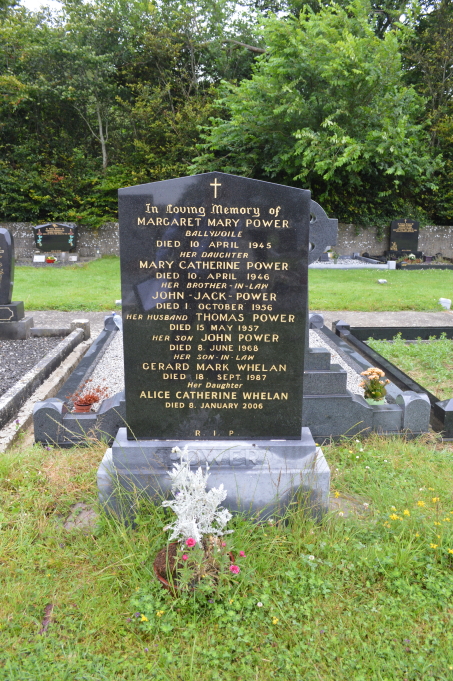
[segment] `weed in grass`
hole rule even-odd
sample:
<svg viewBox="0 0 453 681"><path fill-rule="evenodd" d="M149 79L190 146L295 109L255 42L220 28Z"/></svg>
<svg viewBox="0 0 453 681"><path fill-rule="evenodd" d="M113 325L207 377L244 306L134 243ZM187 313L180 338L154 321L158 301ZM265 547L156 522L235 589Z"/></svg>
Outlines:
<svg viewBox="0 0 453 681"><path fill-rule="evenodd" d="M369 339L367 344L393 363L441 400L451 398L453 394L453 340L448 339L444 333L438 338L431 336L428 341L419 340L408 342L403 340L400 332L390 341Z"/></svg>
<svg viewBox="0 0 453 681"><path fill-rule="evenodd" d="M69 450L24 447L5 454L0 463L0 506L3 516L1 533L0 678L9 681L156 680L242 681L303 679L307 681L430 680L449 681L453 674L453 630L451 626L453 586L453 448L431 435L412 441L374 436L367 439L357 438L323 448L333 472L333 494L349 496L369 505L365 514L340 517L332 512L319 524L305 514L302 506L293 506L285 520L256 525L237 515L232 521L236 545L245 552L239 578L222 598L174 598L155 581L151 568L154 555L167 541L163 528L169 519L165 511L138 494L136 524L132 527L101 513L93 534L64 530L61 521L76 502L96 505L95 470L106 448L95 446ZM53 606L46 632L40 635L49 605Z"/></svg>

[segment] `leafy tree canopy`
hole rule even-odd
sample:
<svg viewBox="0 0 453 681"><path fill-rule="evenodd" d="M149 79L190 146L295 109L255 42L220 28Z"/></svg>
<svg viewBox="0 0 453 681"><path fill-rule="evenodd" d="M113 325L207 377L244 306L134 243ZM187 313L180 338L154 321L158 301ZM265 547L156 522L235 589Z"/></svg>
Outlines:
<svg viewBox="0 0 453 681"><path fill-rule="evenodd" d="M435 190L433 175L440 161L430 154L427 134L419 120L423 113L424 99L403 83L397 30L386 31L382 39L376 35L369 3L364 0L354 0L345 7L333 3L322 7L316 12L305 6L298 16L282 21L273 16L265 21L264 37L268 52L257 59L252 78L235 85L224 83L221 97L217 103L220 113L205 130L205 141L193 169L197 171L214 169L311 188L315 198L341 219L363 224L385 221L399 209L421 213L421 202L414 204L414 194Z"/></svg>

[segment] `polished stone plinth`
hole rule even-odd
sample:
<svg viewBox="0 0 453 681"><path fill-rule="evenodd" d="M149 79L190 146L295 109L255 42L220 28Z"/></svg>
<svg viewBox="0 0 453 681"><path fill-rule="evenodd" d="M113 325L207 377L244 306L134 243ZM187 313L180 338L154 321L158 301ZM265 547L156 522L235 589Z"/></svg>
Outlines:
<svg viewBox="0 0 453 681"><path fill-rule="evenodd" d="M0 322L18 322L24 318L24 305L23 301L16 301L8 304L0 304Z"/></svg>
<svg viewBox="0 0 453 681"><path fill-rule="evenodd" d="M330 480L330 470L320 448L316 446L308 428L303 428L300 440L192 441L127 440L126 428L120 428L113 444L107 451L99 468L97 477L100 501L109 510L118 515L129 517L133 516L135 500L144 494L158 503L170 494L171 482L168 473L174 463L179 461L179 454L171 450L176 447L183 449L187 444L191 457L191 463L195 468L208 462L210 469L208 487L218 487L222 482L228 494L223 506L234 512L240 512L262 519L272 515L284 513L290 504L297 499L319 517L327 511Z"/></svg>

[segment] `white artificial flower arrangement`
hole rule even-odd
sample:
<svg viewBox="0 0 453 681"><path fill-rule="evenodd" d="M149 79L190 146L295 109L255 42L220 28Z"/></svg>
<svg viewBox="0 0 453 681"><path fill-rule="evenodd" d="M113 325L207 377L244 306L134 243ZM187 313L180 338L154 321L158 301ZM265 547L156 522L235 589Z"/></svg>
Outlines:
<svg viewBox="0 0 453 681"><path fill-rule="evenodd" d="M166 530L173 530L169 540L186 541L190 538L201 544L204 535L222 536L231 532L224 529L232 516L228 510L219 506L226 497L227 493L222 484L217 488L213 488L207 491L206 486L209 475L209 467L207 463L205 474L200 466L196 471L191 471L189 453L187 444L182 451L179 447L173 448L172 452L180 454L180 463L175 463L169 474L172 481L171 489L175 499L162 502L162 507L170 507L177 516L175 521L164 528Z"/></svg>
<svg viewBox="0 0 453 681"><path fill-rule="evenodd" d="M170 488L175 498L162 502L162 506L172 508L177 518L163 529L172 531L167 546L158 553L154 562L154 571L158 579L174 596L192 594L196 591L201 597L209 596L225 599L225 589L229 589L241 570L229 541L223 535L233 532L224 528L232 517L228 510L219 506L228 494L222 483L218 488L206 489L209 473L209 467L206 463L205 473L201 466L196 470L191 470L188 446L182 450L178 447L173 448L173 452L180 455L180 463L174 463L169 475L172 483ZM237 553L237 559L246 559L246 553L242 550Z"/></svg>

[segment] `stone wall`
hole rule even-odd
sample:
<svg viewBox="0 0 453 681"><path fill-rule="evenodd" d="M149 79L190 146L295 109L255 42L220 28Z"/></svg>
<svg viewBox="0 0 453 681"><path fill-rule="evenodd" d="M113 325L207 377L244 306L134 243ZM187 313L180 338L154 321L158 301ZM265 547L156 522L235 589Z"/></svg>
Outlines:
<svg viewBox="0 0 453 681"><path fill-rule="evenodd" d="M104 255L119 255L119 236L118 223L111 222L103 225L96 231L79 225L77 245L77 252L80 257L84 257L95 258ZM15 251L16 259L23 260L31 259L36 250L34 240L31 228L33 223L0 223L0 226L6 228L13 234L15 245Z"/></svg>
<svg viewBox="0 0 453 681"><path fill-rule="evenodd" d="M379 241L377 237L377 230L373 228L361 230L356 235L356 229L354 225L350 224L339 223L337 244L335 250L341 255L350 255L355 252L361 253L366 252L372 255L383 255L385 251L389 249L389 240L390 226L386 231L385 237ZM419 235L418 250L427 255L434 255L440 252L447 257L453 257L453 226L427 226L420 229Z"/></svg>
<svg viewBox="0 0 453 681"><path fill-rule="evenodd" d="M77 253L81 257L95 258L104 255L119 255L119 242L118 223L111 222L103 225L96 231L79 225ZM339 223L337 244L335 250L342 255L350 255L355 252L361 253L367 252L373 255L382 255L389 247L389 227L385 237L381 240L377 240L376 229L360 230L357 235L354 225ZM428 255L434 255L440 252L447 257L453 257L453 226L426 226L420 230L419 239L419 250ZM0 226L5 228L12 232L15 242L16 258L22 260L31 259L35 251L33 236L31 229L31 223L0 223Z"/></svg>

